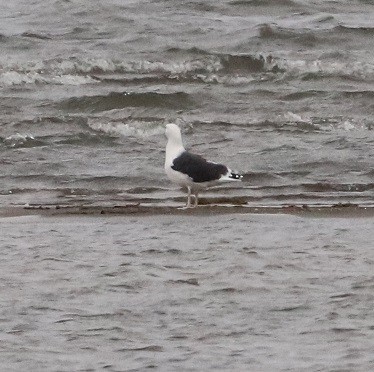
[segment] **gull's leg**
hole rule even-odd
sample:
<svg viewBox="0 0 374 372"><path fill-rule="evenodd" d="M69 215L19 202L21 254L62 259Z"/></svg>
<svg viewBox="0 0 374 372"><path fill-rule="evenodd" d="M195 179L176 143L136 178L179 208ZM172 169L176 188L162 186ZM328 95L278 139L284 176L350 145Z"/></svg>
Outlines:
<svg viewBox="0 0 374 372"><path fill-rule="evenodd" d="M179 209L183 209L181 210L191 208L191 187L189 186L187 186L187 204L185 206L177 208Z"/></svg>
<svg viewBox="0 0 374 372"><path fill-rule="evenodd" d="M194 195L194 207L197 207L198 205L198 193L197 191Z"/></svg>
<svg viewBox="0 0 374 372"><path fill-rule="evenodd" d="M187 201L186 208L190 208L191 206L191 187L189 186L187 186L188 193L187 196Z"/></svg>

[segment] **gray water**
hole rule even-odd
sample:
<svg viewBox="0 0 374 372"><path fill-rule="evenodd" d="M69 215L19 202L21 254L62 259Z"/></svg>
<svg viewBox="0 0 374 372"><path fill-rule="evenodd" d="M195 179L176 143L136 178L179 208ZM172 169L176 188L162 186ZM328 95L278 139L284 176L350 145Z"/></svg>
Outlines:
<svg viewBox="0 0 374 372"><path fill-rule="evenodd" d="M148 369L162 371L369 371L374 368L373 277L372 219L348 218L314 219L280 215L235 215L195 217L188 216L126 217L23 217L2 219L0 278L0 365L2 371L144 371Z"/></svg>
<svg viewBox="0 0 374 372"><path fill-rule="evenodd" d="M159 1L114 1L51 0L47 1L1 1L0 32L0 153L1 159L0 204L53 203L119 203L131 200L162 204L173 202L182 194L170 185L163 172L165 123L176 122L182 127L187 148L212 160L222 162L244 173L244 182L238 187L212 189L210 193L217 196L242 197L251 205L359 203L372 206L373 192L373 153L374 9L372 1L259 1Z"/></svg>

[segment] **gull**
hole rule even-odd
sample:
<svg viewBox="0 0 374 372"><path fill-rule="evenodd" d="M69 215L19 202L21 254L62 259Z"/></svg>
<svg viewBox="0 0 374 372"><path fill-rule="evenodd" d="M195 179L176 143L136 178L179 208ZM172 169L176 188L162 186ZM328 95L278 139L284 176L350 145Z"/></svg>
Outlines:
<svg viewBox="0 0 374 372"><path fill-rule="evenodd" d="M198 196L199 192L209 187L222 182L233 181L240 181L243 176L224 165L209 161L198 155L190 153L184 148L180 129L176 124L167 124L165 133L168 140L166 147L165 164L165 170L166 174L171 181L176 184L187 189L187 205L183 208L193 208L198 206ZM194 203L191 202L192 196L194 199Z"/></svg>

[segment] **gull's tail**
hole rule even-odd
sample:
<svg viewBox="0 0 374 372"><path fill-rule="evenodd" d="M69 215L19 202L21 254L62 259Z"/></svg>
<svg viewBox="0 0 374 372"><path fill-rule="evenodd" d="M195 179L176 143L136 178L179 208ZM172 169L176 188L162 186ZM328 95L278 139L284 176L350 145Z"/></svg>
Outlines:
<svg viewBox="0 0 374 372"><path fill-rule="evenodd" d="M238 181L242 179L243 177L244 176L235 171L230 171L228 175L229 178L233 180L238 180Z"/></svg>
<svg viewBox="0 0 374 372"><path fill-rule="evenodd" d="M227 170L226 174L222 175L220 179L218 180L223 181L242 181L240 180L244 177L236 171L232 171L232 170L227 168Z"/></svg>

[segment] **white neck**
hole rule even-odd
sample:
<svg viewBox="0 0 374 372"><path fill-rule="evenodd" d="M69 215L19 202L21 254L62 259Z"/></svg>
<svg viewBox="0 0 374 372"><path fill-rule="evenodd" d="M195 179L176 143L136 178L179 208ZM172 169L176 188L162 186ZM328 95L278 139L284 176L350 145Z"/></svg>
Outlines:
<svg viewBox="0 0 374 372"><path fill-rule="evenodd" d="M185 151L185 149L183 145L181 136L179 133L179 137L175 137L169 138L166 146L165 163L165 167L168 167L172 165L174 159L179 156L179 155Z"/></svg>

